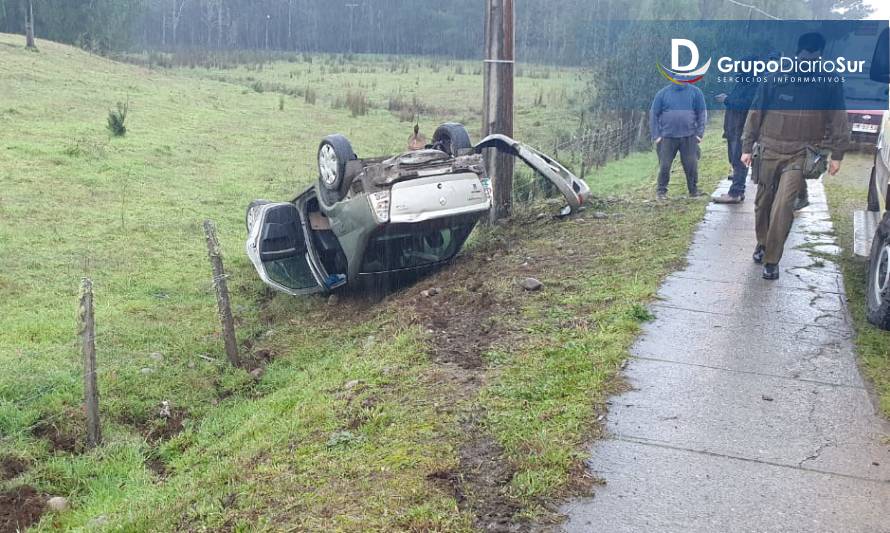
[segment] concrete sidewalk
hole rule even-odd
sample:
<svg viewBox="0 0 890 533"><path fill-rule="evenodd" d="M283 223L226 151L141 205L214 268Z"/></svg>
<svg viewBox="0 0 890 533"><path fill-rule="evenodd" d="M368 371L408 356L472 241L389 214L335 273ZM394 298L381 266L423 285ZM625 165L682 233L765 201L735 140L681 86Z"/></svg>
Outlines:
<svg viewBox="0 0 890 533"><path fill-rule="evenodd" d="M890 532L890 426L879 418L858 370L841 274L836 263L813 256L810 250L833 254L837 249L821 183L809 182L812 205L797 216L781 266L781 279L776 283L761 279L761 268L750 260L754 244L753 199L756 186L749 184L747 202L733 206L710 205L689 253L688 268L667 278L652 309L656 317L635 346L626 374L632 390L611 400L607 425L608 437L592 446L589 468L607 484L595 488L593 496L566 504L566 531L603 532L768 532ZM716 194L725 192L729 184L726 180Z"/></svg>

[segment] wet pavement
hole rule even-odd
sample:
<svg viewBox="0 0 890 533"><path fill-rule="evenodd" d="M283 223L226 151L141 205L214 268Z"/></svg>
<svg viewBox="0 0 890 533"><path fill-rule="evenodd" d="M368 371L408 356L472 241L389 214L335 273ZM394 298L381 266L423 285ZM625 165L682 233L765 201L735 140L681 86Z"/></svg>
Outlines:
<svg viewBox="0 0 890 533"><path fill-rule="evenodd" d="M744 204L730 206L711 204L690 248L687 268L667 278L652 309L656 320L646 325L625 372L632 390L610 400L606 439L592 445L589 469L606 484L595 487L593 496L568 503L562 510L568 516L565 531L639 532L749 531L764 532L890 532L890 426L876 414L876 407L858 369L840 269L830 258L838 252L821 182L810 182L811 206L798 214L781 265L779 282L763 281L760 267L750 260L754 245L753 214L754 184ZM726 192L729 182L725 180L715 194Z"/></svg>

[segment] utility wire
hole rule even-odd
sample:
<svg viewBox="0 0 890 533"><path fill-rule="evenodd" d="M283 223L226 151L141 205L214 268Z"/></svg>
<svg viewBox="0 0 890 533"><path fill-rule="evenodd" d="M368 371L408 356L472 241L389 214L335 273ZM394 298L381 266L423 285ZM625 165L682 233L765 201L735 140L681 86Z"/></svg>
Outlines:
<svg viewBox="0 0 890 533"><path fill-rule="evenodd" d="M755 6L751 5L745 4L736 0L725 0L733 4L750 10L755 11L771 19L776 20L784 20L779 17L773 15Z"/></svg>

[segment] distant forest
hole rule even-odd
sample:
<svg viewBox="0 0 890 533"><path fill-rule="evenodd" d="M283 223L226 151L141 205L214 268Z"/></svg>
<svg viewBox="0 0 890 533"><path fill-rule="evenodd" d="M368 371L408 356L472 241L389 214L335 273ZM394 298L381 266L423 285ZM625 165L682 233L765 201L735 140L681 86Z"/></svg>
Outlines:
<svg viewBox="0 0 890 533"><path fill-rule="evenodd" d="M96 52L140 50L213 49L262 49L305 52L408 54L435 55L456 58L479 58L482 46L484 0L32 0L37 37L74 44ZM757 19L770 15L783 18L863 18L870 8L861 0L515 0L517 53L523 60L559 63L582 63L594 45L587 29L595 20L644 19ZM0 31L22 34L29 0L0 0Z"/></svg>

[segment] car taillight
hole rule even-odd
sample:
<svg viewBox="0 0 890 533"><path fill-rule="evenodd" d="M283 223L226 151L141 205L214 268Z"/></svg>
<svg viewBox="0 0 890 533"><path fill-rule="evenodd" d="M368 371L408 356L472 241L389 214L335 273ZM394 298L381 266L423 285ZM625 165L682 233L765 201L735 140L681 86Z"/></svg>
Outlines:
<svg viewBox="0 0 890 533"><path fill-rule="evenodd" d="M390 218L390 202L391 194L388 190L370 194L368 196L372 211L378 223L381 224L388 222Z"/></svg>
<svg viewBox="0 0 890 533"><path fill-rule="evenodd" d="M480 180L484 191L488 199L491 200L493 197L491 186L491 182L490 178L485 177Z"/></svg>

